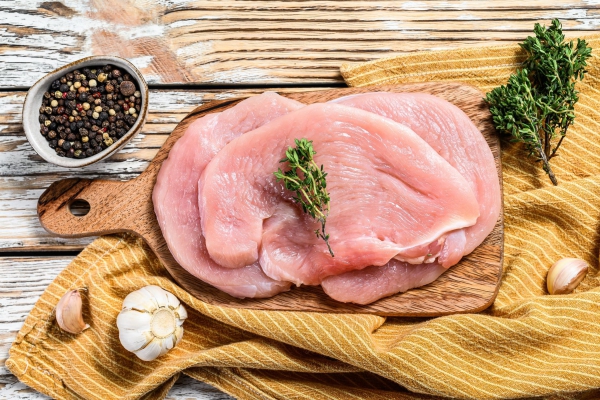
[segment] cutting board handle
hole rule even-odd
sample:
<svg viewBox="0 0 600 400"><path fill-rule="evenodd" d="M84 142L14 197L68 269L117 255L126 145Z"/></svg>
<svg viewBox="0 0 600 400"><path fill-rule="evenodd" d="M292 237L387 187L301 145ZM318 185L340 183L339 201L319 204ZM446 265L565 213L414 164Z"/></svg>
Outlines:
<svg viewBox="0 0 600 400"><path fill-rule="evenodd" d="M71 178L55 182L43 193L38 202L38 216L43 227L50 232L65 237L79 237L92 236L122 232L134 232L143 236L143 232L139 232L138 225L147 211L145 206L140 206L140 202L135 201L135 197L150 195L144 189L138 190L138 178L126 182L105 180L75 179ZM89 202L89 212L81 216L82 210L73 207L74 203L84 204ZM137 195L132 197L132 192Z"/></svg>

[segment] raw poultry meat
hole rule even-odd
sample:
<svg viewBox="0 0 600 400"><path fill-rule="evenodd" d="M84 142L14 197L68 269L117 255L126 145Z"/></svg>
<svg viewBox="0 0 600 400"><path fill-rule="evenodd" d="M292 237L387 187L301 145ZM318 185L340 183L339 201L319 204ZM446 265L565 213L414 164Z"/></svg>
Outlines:
<svg viewBox="0 0 600 400"><path fill-rule="evenodd" d="M337 301L361 304L369 304L384 297L428 284L434 281L448 269L436 262L423 264L411 264L392 259L386 266L371 266L360 270L348 272L325 278L321 284L326 294Z"/></svg>
<svg viewBox="0 0 600 400"><path fill-rule="evenodd" d="M236 297L268 297L289 289L290 283L273 280L264 274L257 262L250 263L235 270L221 267L209 257L201 231L200 216L198 209L198 191L197 182L202 172L211 159L229 142L237 137L289 112L304 107L301 103L268 92L258 96L252 97L223 112L206 115L192 123L170 151L168 159L162 164L153 192L153 201L156 215L164 237L172 254L178 263L189 272L200 279Z"/></svg>
<svg viewBox="0 0 600 400"><path fill-rule="evenodd" d="M410 128L423 139L465 177L478 201L480 215L475 225L463 229L466 238L465 255L473 251L492 231L498 218L501 206L501 196L498 176L493 155L484 137L466 114L456 106L438 97L423 93L398 93L374 92L344 97L334 100L335 103L362 109L391 119Z"/></svg>
<svg viewBox="0 0 600 400"><path fill-rule="evenodd" d="M453 237L450 233L474 224L479 214L477 201L471 187L462 175L410 129L391 120L368 112L336 104L314 104L288 114L233 140L212 159L204 171L198 184L201 222L208 252L213 260L223 266L235 268L254 263L259 259L264 272L273 279L301 284L319 284L324 277L376 265L383 265L393 258L412 263L432 262L442 256L452 258L454 253L464 254L464 246L448 245ZM275 179L273 173L281 166L279 162L288 146L293 145L294 138L306 138L313 141L316 150L315 161L324 165L331 199L331 210L327 220L327 228L335 257L330 256L324 243L313 234L317 224L303 215L298 215L298 205L291 205L291 195Z"/></svg>
<svg viewBox="0 0 600 400"><path fill-rule="evenodd" d="M493 156L482 135L464 112L448 102L431 95L420 93L389 93L377 92L350 96L334 100L333 102L358 108L390 118L409 127L425 140L466 178L478 199L480 215L476 224L453 233L464 237L464 255L470 253L482 242L493 229L499 215L501 204L500 188ZM384 266L368 268L325 278L322 283L323 290L331 297L339 301L367 304L384 297L432 282L446 270L437 263L414 266L393 260Z"/></svg>

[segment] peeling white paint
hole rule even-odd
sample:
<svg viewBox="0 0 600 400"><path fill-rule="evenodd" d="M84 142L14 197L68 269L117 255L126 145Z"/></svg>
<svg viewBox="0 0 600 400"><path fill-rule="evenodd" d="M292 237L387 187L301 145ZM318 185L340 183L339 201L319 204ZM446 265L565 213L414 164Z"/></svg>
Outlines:
<svg viewBox="0 0 600 400"><path fill-rule="evenodd" d="M179 20L181 21L176 21L169 24L169 27L174 29L182 27L195 25L198 22L195 20Z"/></svg>
<svg viewBox="0 0 600 400"><path fill-rule="evenodd" d="M405 10L427 10L428 8L427 4L423 2L413 1L410 1L402 3L401 8Z"/></svg>
<svg viewBox="0 0 600 400"><path fill-rule="evenodd" d="M388 31L397 31L402 29L401 27L401 23L400 21L396 21L390 20L392 21L382 21L383 28Z"/></svg>
<svg viewBox="0 0 600 400"><path fill-rule="evenodd" d="M268 69L252 68L245 68L241 67L228 70L218 71L213 71L208 68L204 68L202 74L206 76L211 83L228 82L235 84L250 84L272 79L272 74Z"/></svg>
<svg viewBox="0 0 600 400"><path fill-rule="evenodd" d="M149 67L154 58L154 56L150 55L146 56L142 56L133 58L129 58L129 61L133 63L138 69L141 69Z"/></svg>
<svg viewBox="0 0 600 400"><path fill-rule="evenodd" d="M208 54L214 50L214 46L212 41L199 41L199 42L177 49L176 55L184 59L184 61L188 61L197 62L197 59Z"/></svg>
<svg viewBox="0 0 600 400"><path fill-rule="evenodd" d="M460 20L482 20L482 18L474 16L475 15L469 14L461 14L455 19Z"/></svg>
<svg viewBox="0 0 600 400"><path fill-rule="evenodd" d="M153 24L139 25L132 29L127 29L122 33L119 34L125 39L134 39L144 37L160 37L164 36L165 32L165 26L161 25Z"/></svg>

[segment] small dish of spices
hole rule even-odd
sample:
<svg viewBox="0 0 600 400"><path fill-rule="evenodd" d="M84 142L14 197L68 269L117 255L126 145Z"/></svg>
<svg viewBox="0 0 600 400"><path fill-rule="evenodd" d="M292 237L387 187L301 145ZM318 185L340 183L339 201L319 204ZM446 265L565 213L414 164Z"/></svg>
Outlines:
<svg viewBox="0 0 600 400"><path fill-rule="evenodd" d="M141 129L146 118L148 106L148 88L143 76L129 61L116 56L92 56L69 64L50 73L35 83L28 92L23 109L23 126L28 140L36 152L47 161L65 167L82 167L109 157L115 153L133 138Z"/></svg>

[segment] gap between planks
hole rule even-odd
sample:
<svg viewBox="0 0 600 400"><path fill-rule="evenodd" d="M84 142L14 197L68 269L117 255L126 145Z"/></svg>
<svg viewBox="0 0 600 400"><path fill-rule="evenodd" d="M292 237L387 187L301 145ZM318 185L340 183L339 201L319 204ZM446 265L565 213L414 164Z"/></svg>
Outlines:
<svg viewBox="0 0 600 400"><path fill-rule="evenodd" d="M91 242L94 238L58 238L49 234L40 226L37 216L37 200L43 191L54 181L71 177L97 178L119 180L130 180L143 171L180 120L196 107L209 101L251 96L270 90L287 93L315 90L309 87L287 88L216 89L204 90L151 90L148 119L142 131L128 145L109 160L80 169L68 169L55 166L44 161L36 154L26 140L21 125L21 111L25 92L0 92L0 252L35 251L78 251Z"/></svg>

